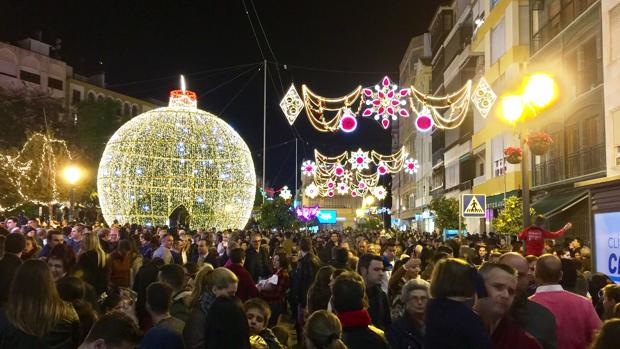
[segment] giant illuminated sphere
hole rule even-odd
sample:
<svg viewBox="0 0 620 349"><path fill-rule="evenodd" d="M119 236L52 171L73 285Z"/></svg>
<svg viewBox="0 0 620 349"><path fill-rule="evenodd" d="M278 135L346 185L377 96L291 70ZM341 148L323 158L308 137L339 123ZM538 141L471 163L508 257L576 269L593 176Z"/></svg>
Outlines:
<svg viewBox="0 0 620 349"><path fill-rule="evenodd" d="M225 122L213 114L201 110L196 107L196 94L190 91L180 90L171 92L169 106L149 111L135 117L119 128L107 143L99 166L97 178L98 193L103 216L109 225L116 219L119 223L134 223L148 226L169 224L171 217L182 211L189 216L189 223L192 228L242 229L249 219L253 205L256 187L255 169L251 154L244 140Z"/></svg>

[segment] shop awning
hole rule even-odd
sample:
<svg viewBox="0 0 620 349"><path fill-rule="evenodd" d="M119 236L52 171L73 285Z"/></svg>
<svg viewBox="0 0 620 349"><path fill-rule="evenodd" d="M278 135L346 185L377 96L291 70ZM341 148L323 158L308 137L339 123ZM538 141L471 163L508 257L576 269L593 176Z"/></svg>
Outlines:
<svg viewBox="0 0 620 349"><path fill-rule="evenodd" d="M497 194L495 195L487 196L486 201L487 208L492 209L496 209L503 208L504 206L504 198L508 198L514 196L520 196L520 190L513 190L509 192L507 192L504 196L504 193Z"/></svg>
<svg viewBox="0 0 620 349"><path fill-rule="evenodd" d="M537 214L540 214L548 218L565 211L583 200L588 198L588 191L581 191L567 194L551 194L533 203L531 207L535 209Z"/></svg>

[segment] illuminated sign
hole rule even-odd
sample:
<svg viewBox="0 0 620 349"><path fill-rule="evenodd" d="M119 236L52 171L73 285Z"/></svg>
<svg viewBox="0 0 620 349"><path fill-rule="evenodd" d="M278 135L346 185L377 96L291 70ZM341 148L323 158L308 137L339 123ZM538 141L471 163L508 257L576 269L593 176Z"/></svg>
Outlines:
<svg viewBox="0 0 620 349"><path fill-rule="evenodd" d="M335 210L320 210L318 215L317 216L319 223L324 224L335 224L337 220L337 211Z"/></svg>
<svg viewBox="0 0 620 349"><path fill-rule="evenodd" d="M600 213L594 215L595 241L596 271L604 273L617 283L620 283L620 212L611 212L609 213Z"/></svg>

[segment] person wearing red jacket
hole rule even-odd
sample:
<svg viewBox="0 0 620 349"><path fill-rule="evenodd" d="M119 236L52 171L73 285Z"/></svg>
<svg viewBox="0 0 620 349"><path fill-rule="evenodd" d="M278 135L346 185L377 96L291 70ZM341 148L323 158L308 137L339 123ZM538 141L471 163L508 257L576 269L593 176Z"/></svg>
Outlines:
<svg viewBox="0 0 620 349"><path fill-rule="evenodd" d="M555 232L551 232L544 229L543 226L545 222L545 218L542 216L537 216L535 220L535 224L524 229L519 235L519 240L525 240L525 255L541 256L544 251L544 239L554 239L561 236L573 226L569 221L563 228Z"/></svg>
<svg viewBox="0 0 620 349"><path fill-rule="evenodd" d="M235 248L230 251L231 266L226 267L236 275L239 280L236 296L244 302L248 299L258 297L259 292L251 275L243 266L245 259L245 251L240 248Z"/></svg>

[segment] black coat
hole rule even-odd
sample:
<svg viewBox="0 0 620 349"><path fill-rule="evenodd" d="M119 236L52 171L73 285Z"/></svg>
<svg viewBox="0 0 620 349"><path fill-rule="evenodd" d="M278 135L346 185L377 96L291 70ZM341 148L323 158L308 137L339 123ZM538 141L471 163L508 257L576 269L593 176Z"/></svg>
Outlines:
<svg viewBox="0 0 620 349"><path fill-rule="evenodd" d="M387 295L382 290L379 285L373 287L368 289L367 293L369 304L368 312L372 320L372 324L378 328L385 330L391 323L390 304Z"/></svg>
<svg viewBox="0 0 620 349"><path fill-rule="evenodd" d="M98 296L102 294L106 289L108 285L109 277L105 267L100 267L98 261L98 254L94 251L88 251L79 256L79 257L74 274L83 280L93 286Z"/></svg>
<svg viewBox="0 0 620 349"><path fill-rule="evenodd" d="M10 253L6 253L4 257L0 261L0 306L4 305L8 299L10 288L11 283L14 277L15 273L17 269L22 263L21 259L17 255Z"/></svg>
<svg viewBox="0 0 620 349"><path fill-rule="evenodd" d="M481 318L473 311L463 303L448 299L431 299L428 304L426 318L426 331L424 339L424 347L431 349L437 348L448 349L490 349L492 346L490 337L482 322Z"/></svg>
<svg viewBox="0 0 620 349"><path fill-rule="evenodd" d="M374 329L369 326L364 326L360 327L351 327L343 328L343 341L349 349L366 349L370 348L377 349L389 349L390 347L382 331L375 328Z"/></svg>
<svg viewBox="0 0 620 349"><path fill-rule="evenodd" d="M263 248L259 248L259 251L255 251L254 247L249 247L246 251L246 257L244 267L252 276L253 279L256 284L259 280L259 278L265 278L269 277L273 274L269 257L267 249Z"/></svg>
<svg viewBox="0 0 620 349"><path fill-rule="evenodd" d="M53 327L51 331L41 338L35 337L27 334L17 328L10 323L6 317L3 311L0 314L0 348L5 348L18 349L22 348L72 349L80 345L80 326L79 321L62 321Z"/></svg>
<svg viewBox="0 0 620 349"><path fill-rule="evenodd" d="M411 324L411 323L405 315L391 324L386 332L386 334L392 349L422 349L423 345L423 335L420 330Z"/></svg>
<svg viewBox="0 0 620 349"><path fill-rule="evenodd" d="M316 274L320 266L320 261L318 257L312 253L308 253L299 260L291 284L292 292L294 296L294 302L304 307L306 307L308 290L313 282Z"/></svg>

